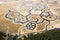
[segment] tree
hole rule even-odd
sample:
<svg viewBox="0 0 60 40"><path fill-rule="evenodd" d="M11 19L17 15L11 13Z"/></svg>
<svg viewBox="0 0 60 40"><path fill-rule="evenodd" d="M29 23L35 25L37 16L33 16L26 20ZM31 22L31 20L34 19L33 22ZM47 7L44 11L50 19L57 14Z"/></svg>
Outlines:
<svg viewBox="0 0 60 40"><path fill-rule="evenodd" d="M0 32L0 40L5 40L4 36L5 38L6 36L7 35L3 32Z"/></svg>
<svg viewBox="0 0 60 40"><path fill-rule="evenodd" d="M23 38L24 36L24 40L60 40L60 29L56 30L54 29L55 30L51 30L40 33L38 33L34 35L35 34L28 34L26 37L24 34Z"/></svg>

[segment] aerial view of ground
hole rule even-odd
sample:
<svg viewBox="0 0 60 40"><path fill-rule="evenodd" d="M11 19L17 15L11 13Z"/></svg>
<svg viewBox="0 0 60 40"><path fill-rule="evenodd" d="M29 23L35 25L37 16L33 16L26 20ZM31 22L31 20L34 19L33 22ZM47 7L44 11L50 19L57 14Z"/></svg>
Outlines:
<svg viewBox="0 0 60 40"><path fill-rule="evenodd" d="M12 34L16 33L14 34L18 33L25 34L34 32L38 32L46 30L50 30L56 28L60 28L59 25L60 27L60 5L59 7L60 3L59 4L60 1L59 0L57 1L58 0L52 1L54 0L47 0L49 1L45 0L46 1L40 0L32 0L34 1L30 0L30 1L27 0L23 1L24 0L20 1L7 2L0 4L0 31L7 32Z"/></svg>

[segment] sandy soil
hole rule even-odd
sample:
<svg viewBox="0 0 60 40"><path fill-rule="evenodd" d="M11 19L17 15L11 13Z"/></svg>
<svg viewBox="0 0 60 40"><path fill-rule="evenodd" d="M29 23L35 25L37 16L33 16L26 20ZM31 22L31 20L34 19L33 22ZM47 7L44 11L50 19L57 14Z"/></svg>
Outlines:
<svg viewBox="0 0 60 40"><path fill-rule="evenodd" d="M17 33L18 32L18 30L20 28L20 26L23 26L23 24L16 24L9 20L8 20L4 16L5 13L8 11L9 8L12 7L16 6L19 2L8 3L8 4L0 4L0 30L4 32L6 31L6 27L8 27L8 30L10 33ZM53 12L53 14L58 16L58 19L56 21L51 22L51 25L53 25L54 27L56 27L56 28L60 28L59 25L60 25L60 19L59 19L60 18L60 12L59 11L60 11L60 3L59 3L55 5L55 4L49 4L49 3L46 4L49 6L50 10ZM44 26L45 24L43 23L43 24L40 24L41 28L39 29L39 27L38 28L36 28L36 30L34 30L34 32L37 32L37 30L40 30L40 29L43 30L44 29ZM26 31L24 28L22 29L23 32L22 32L24 34L24 33L30 33L33 32L33 31ZM56 26L54 26L55 24ZM42 25L44 25L42 26ZM38 26L39 26L39 25ZM57 26L58 26L58 27Z"/></svg>

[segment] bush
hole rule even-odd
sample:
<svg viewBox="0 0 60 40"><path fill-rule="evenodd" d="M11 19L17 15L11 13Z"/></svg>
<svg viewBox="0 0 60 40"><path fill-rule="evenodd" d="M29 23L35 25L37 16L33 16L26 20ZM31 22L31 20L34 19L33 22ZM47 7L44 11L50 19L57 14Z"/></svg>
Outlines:
<svg viewBox="0 0 60 40"><path fill-rule="evenodd" d="M18 40L22 40L22 38L18 38Z"/></svg>
<svg viewBox="0 0 60 40"><path fill-rule="evenodd" d="M24 37L24 40L60 40L60 30L51 30L41 33L39 33L35 35L31 34L28 34L26 38L25 34L23 37Z"/></svg>
<svg viewBox="0 0 60 40"><path fill-rule="evenodd" d="M22 40L22 36L20 36L19 35L18 40Z"/></svg>
<svg viewBox="0 0 60 40"><path fill-rule="evenodd" d="M7 35L3 32L0 32L0 40L5 40L4 36L5 38L6 36Z"/></svg>

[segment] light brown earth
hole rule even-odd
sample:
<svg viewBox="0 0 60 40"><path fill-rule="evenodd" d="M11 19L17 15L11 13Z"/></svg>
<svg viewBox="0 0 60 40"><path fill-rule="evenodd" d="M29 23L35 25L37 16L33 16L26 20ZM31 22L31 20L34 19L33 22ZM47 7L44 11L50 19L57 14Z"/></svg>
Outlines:
<svg viewBox="0 0 60 40"><path fill-rule="evenodd" d="M2 4L0 4L0 30L4 32L6 31L6 28L7 26L10 33L14 33L18 32L18 28L22 25L20 24L15 24L11 21L7 20L4 16L4 15L8 10L9 7L12 7L17 5L19 3L15 2L14 3Z"/></svg>
<svg viewBox="0 0 60 40"><path fill-rule="evenodd" d="M4 17L4 14L8 11L8 8L16 6L18 4L18 2L8 3L8 4L0 4L0 30L4 32L6 31L6 28L8 26L8 30L10 33L17 33L18 32L18 30L21 26L24 26L22 24L16 24L9 20L8 20ZM54 25L56 25L59 26L60 25L60 19L59 18L60 18L60 16L59 15L60 15L60 14L58 14L58 11L56 11L56 10L59 10L60 11L59 9L60 9L60 6L59 6L60 4L56 4L56 5L52 6L50 4L47 4L53 13L53 14L55 14L55 15L59 16L58 18L58 20L56 20L57 21L51 22L53 26L55 27ZM41 29L41 30L44 29L44 26L46 23L44 23L39 25L41 28L38 27L38 28L35 29L34 32L37 32L37 30L40 30ZM23 27L23 30L22 30L23 32L22 33L24 34L24 31L25 33L30 33L34 31L26 31ZM55 10L55 9L57 9ZM60 13L60 12L59 12ZM59 27L60 28L60 27Z"/></svg>
<svg viewBox="0 0 60 40"><path fill-rule="evenodd" d="M0 30L4 32L6 31L6 27L8 27L8 30L10 33L18 33L18 30L20 28L20 26L24 26L22 24L15 24L15 23L13 23L13 22L5 18L4 15L6 12L8 12L8 9L14 6L16 6L18 4L18 2L10 3L9 4L0 4ZM41 30L44 29L44 26L43 26L41 24L42 28L40 28ZM37 32L37 30L39 30L38 28L36 28L37 30L34 30L34 32L36 31ZM29 33L32 31L29 31ZM25 13L24 11L23 13ZM44 24L43 24L44 25ZM24 32L24 31L23 31ZM28 33L28 32L27 33Z"/></svg>

